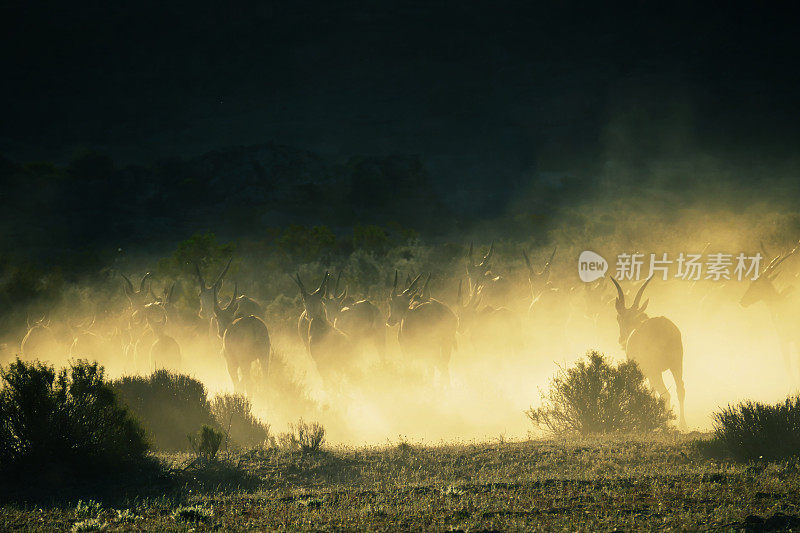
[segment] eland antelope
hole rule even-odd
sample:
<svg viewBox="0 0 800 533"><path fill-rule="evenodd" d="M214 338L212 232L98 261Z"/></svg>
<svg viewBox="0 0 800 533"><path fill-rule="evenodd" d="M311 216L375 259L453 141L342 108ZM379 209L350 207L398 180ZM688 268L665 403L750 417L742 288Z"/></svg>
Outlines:
<svg viewBox="0 0 800 533"><path fill-rule="evenodd" d="M794 349L800 352L800 331L796 323L796 313L799 307L797 298L792 295L793 287L789 286L779 291L774 284L775 280L780 273L779 266L789 258L796 254L800 246L799 242L793 249L788 252L777 255L770 261L756 279L751 281L749 286L739 302L742 307L747 307L760 301L764 302L768 310L779 341L782 354L788 375L791 376L791 362L792 344ZM762 244L762 250L768 258L769 256Z"/></svg>
<svg viewBox="0 0 800 533"><path fill-rule="evenodd" d="M238 288L235 284L232 299L224 308L220 307L217 298L217 288L216 284L211 287L213 299L212 307L218 328L218 334L222 341L222 354L225 360L235 391L250 394L254 389L254 383L251 372L253 363L259 362L263 376L267 376L269 369L271 343L267 327L260 317L252 315L237 317L238 297Z"/></svg>
<svg viewBox="0 0 800 533"><path fill-rule="evenodd" d="M531 294L531 299L528 311L531 314L543 306L547 307L555 295L557 290L550 281L550 276L552 264L556 251L555 247L550 256L540 271L536 270L527 252L523 250L523 255L527 268Z"/></svg>
<svg viewBox="0 0 800 533"><path fill-rule="evenodd" d="M462 335L468 335L474 348L482 352L491 352L497 349L511 348L516 349L520 348L520 321L514 312L505 307L496 307L489 305L482 305L481 296L483 287L470 284L465 298L462 288L462 281L459 281L457 300L458 317L459 321L458 330Z"/></svg>
<svg viewBox="0 0 800 533"><path fill-rule="evenodd" d="M31 361L35 359L50 360L56 358L60 360L66 353L61 342L59 342L56 334L50 326L50 321L43 316L32 323L28 318L27 323L28 329L20 344L20 351L23 360Z"/></svg>
<svg viewBox="0 0 800 533"><path fill-rule="evenodd" d="M398 341L405 357L424 361L429 366L439 370L442 383L446 386L450 383L449 365L452 352L456 347L456 334L458 326L458 318L448 306L433 298L419 303L415 302L416 287L421 275L417 276L403 291L398 291L398 275L395 271L394 283L390 296L390 313L386 324L391 327L399 324Z"/></svg>
<svg viewBox="0 0 800 533"><path fill-rule="evenodd" d="M494 243L492 242L487 252L480 261L476 263L473 257L473 245L471 242L467 255L467 273L470 283L474 286L479 286L483 287L483 299L491 305L498 306L502 306L508 304L509 298L513 297L515 293L511 283L508 279L492 272L491 266L491 262L494 252Z"/></svg>
<svg viewBox="0 0 800 533"><path fill-rule="evenodd" d="M330 273L326 272L319 286L312 293L307 290L298 273L294 279L300 291L305 313L301 317L298 324L298 330L306 345L310 356L316 365L321 377L325 381L334 373L346 368L350 361L350 339L345 333L335 327L329 319L324 303Z"/></svg>

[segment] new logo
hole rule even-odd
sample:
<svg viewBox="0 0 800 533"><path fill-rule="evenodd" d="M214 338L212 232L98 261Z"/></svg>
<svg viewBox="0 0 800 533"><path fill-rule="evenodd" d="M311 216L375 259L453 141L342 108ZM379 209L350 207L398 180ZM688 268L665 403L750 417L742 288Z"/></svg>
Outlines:
<svg viewBox="0 0 800 533"><path fill-rule="evenodd" d="M608 263L604 258L595 252L586 250L581 253L579 257L578 272L581 280L587 283L592 282L604 276L608 269Z"/></svg>

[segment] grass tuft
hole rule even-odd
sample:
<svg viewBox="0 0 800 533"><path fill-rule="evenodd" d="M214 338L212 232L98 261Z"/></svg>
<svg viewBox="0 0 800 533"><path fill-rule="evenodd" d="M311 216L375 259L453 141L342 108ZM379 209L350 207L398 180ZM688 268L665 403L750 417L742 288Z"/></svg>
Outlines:
<svg viewBox="0 0 800 533"><path fill-rule="evenodd" d="M214 514L213 508L208 508L198 505L192 506L180 506L173 512L172 516L176 520L188 522L204 522L213 518Z"/></svg>

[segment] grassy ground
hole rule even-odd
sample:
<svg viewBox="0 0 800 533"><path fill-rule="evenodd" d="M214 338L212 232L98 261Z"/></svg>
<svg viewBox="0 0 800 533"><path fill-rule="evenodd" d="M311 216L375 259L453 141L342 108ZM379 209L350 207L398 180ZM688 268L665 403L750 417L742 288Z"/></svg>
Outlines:
<svg viewBox="0 0 800 533"><path fill-rule="evenodd" d="M77 505L77 490L62 492L48 501L34 501L20 492L0 509L0 531L23 530L50 531L104 528L108 531L305 530L527 531L534 530L765 530L800 529L800 468L794 463L737 465L704 459L694 449L695 436L666 435L661 437L554 440L517 443L448 444L421 447L404 443L380 448L331 448L311 456L277 450L254 450L229 456L213 464L193 464L188 456L162 456L165 470L145 482L131 480L130 485L83 491L95 495L101 507Z"/></svg>

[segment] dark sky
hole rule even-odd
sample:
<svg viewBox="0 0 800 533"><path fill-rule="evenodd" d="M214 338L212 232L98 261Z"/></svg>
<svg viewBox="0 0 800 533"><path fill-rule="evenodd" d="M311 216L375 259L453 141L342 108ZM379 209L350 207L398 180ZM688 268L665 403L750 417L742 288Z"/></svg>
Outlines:
<svg viewBox="0 0 800 533"><path fill-rule="evenodd" d="M130 2L5 2L0 6L3 116L0 122L0 152L18 160L66 160L77 148L98 148L120 161L147 162L166 155L188 156L228 146L272 141L334 155L420 153L433 171L485 180L497 172L555 171L601 164L617 118L639 109L656 138L665 129L677 129L690 137L694 148L720 153L790 154L800 137L798 98L800 87L796 19L787 12L761 10L726 2L702 8L644 1L613 9L583 2L362 2L319 0L235 3L199 1L146 1Z"/></svg>

